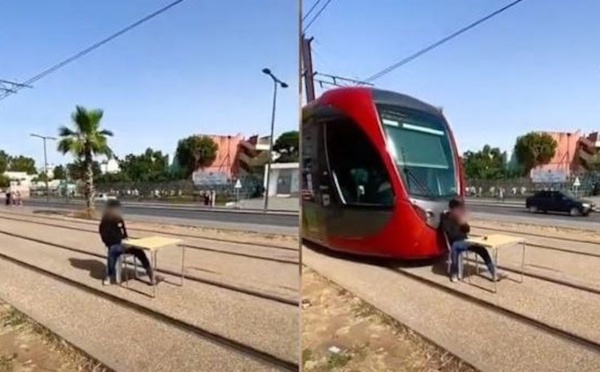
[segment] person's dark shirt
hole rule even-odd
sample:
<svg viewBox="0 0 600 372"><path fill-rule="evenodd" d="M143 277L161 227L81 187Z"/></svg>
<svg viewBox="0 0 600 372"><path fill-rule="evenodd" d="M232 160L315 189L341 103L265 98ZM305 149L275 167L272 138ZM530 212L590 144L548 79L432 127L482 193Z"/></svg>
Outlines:
<svg viewBox="0 0 600 372"><path fill-rule="evenodd" d="M111 247L112 245L121 244L122 240L128 238L127 230L126 229L125 224L122 218L116 218L112 217L104 216L101 221L99 226L99 230L100 236L103 242L107 247Z"/></svg>
<svg viewBox="0 0 600 372"><path fill-rule="evenodd" d="M441 222L440 226L442 230L446 235L451 246L454 242L467 239L468 234L470 231L470 226L466 223L460 224L455 217L448 213L442 215Z"/></svg>

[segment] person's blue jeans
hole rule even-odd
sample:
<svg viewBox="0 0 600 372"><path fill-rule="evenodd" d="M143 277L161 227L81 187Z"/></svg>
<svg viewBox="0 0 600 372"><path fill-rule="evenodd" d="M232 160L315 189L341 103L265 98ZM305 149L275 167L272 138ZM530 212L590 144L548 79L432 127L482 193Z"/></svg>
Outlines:
<svg viewBox="0 0 600 372"><path fill-rule="evenodd" d="M119 257L124 252L124 248L121 244L117 244L109 247L107 258L107 268L106 273L108 278L112 279L116 279L116 264Z"/></svg>
<svg viewBox="0 0 600 372"><path fill-rule="evenodd" d="M488 269L492 275L495 275L495 266L487 250L483 247L478 245L474 245L464 240L460 240L454 242L451 247L451 275L456 275L458 272L458 261L459 255L467 251L471 251L482 257Z"/></svg>

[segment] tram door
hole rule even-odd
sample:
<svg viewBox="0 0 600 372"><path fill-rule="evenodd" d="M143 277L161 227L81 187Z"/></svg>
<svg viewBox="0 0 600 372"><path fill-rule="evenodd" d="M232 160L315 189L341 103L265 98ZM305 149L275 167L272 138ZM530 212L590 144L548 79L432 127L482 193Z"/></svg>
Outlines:
<svg viewBox="0 0 600 372"><path fill-rule="evenodd" d="M327 122L324 129L324 134L327 166L330 173L330 179L331 201L326 216L328 217L326 222L329 233L340 237L353 238L366 236L376 233L381 230L393 215L394 196L389 176L382 159L374 144L358 124L350 118L340 113L335 119Z"/></svg>
<svg viewBox="0 0 600 372"><path fill-rule="evenodd" d="M322 130L315 116L308 118L303 118L302 137L302 177L301 181L302 193L302 235L314 239L324 242L326 232L322 207L323 202L322 189L322 170L327 169L324 166L324 160L322 144Z"/></svg>

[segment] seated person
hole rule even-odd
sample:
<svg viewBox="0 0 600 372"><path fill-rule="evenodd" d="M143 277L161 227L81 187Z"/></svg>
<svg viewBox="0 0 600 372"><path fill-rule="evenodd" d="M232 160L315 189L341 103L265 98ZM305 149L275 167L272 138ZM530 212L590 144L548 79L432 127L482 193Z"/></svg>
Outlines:
<svg viewBox="0 0 600 372"><path fill-rule="evenodd" d="M116 270L115 268L117 260L123 253L131 254L140 261L150 279L150 284L155 284L155 278L150 263L143 250L138 248L129 248L125 249L122 244L122 240L129 238L121 212L121 206L119 200L108 200L99 226L99 231L102 241L108 249L107 267L106 274L103 284L108 285L116 281Z"/></svg>
<svg viewBox="0 0 600 372"><path fill-rule="evenodd" d="M506 276L498 272L487 250L483 247L466 241L470 228L469 224L467 223L465 202L459 197L452 199L449 203L449 213L442 215L440 227L448 239L451 249L450 251L451 265L450 275L452 283L458 280L457 276L458 270L458 259L459 255L466 251L471 251L482 257L488 269L491 276L491 280L500 280Z"/></svg>

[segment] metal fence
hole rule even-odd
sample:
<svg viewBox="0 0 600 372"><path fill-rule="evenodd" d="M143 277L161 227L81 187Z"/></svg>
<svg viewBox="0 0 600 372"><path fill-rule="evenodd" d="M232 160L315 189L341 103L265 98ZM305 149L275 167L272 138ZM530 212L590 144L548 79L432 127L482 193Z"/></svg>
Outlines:
<svg viewBox="0 0 600 372"><path fill-rule="evenodd" d="M558 183L533 183L529 177L493 180L467 180L467 195L474 197L491 198L497 198L501 197L508 198L525 198L537 191L544 190L553 190L570 191L575 193L579 196L584 196L597 195L600 191L600 187L596 185L600 184L600 173L596 172L585 172L572 175L568 177L566 182ZM576 179L579 179L579 186L575 186Z"/></svg>
<svg viewBox="0 0 600 372"><path fill-rule="evenodd" d="M251 176L240 178L241 188L237 189L235 187L237 180L226 183L198 185L189 180L162 182L138 182L116 183L99 183L95 185L95 190L96 194L103 193L116 196L122 199L145 200L172 200L201 201L204 194L212 192L216 193L216 198L217 202L226 202L244 199L259 197L263 195L262 179ZM77 191L78 195L83 193L83 185L79 185Z"/></svg>

